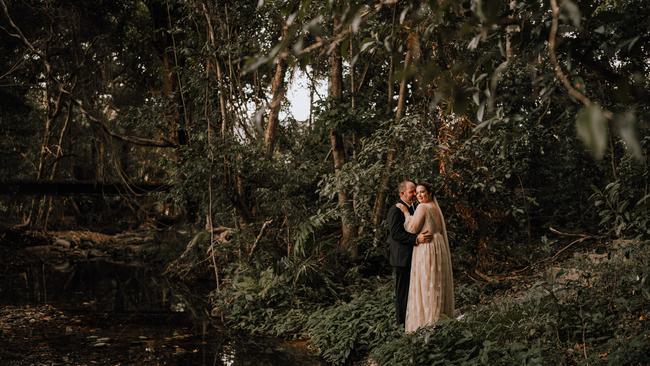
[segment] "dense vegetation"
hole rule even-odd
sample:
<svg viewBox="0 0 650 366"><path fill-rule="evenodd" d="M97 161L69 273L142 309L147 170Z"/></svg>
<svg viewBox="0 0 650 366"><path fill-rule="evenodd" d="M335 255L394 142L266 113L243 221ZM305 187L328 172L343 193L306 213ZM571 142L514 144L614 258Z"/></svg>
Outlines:
<svg viewBox="0 0 650 366"><path fill-rule="evenodd" d="M99 1L0 1L0 176L4 182L67 182L124 183L122 196L0 196L0 211L7 222L41 230L80 226L123 231L144 222L200 232L182 260L169 268L187 279L203 271L217 280L213 313L224 315L230 326L252 332L308 337L326 359L338 364L370 352L379 363L511 363L639 362L648 356L647 321L637 321L648 307L647 262L642 245L650 233L648 152L650 7L643 0L517 1L313 1L303 0L244 2L188 0ZM461 309L473 312L461 321L443 321L440 326L403 338L392 321L390 270L386 258L384 213L395 198L393 187L404 178L433 182L448 224ZM640 246L629 261L591 267L603 280L593 286L580 283L563 298L551 289L525 300L486 306L484 300L512 273L531 274L566 245L568 232L592 244L633 237ZM287 88L301 74L311 80L310 118L299 122L288 113ZM137 184L153 183L172 188L139 198ZM326 81L328 92L319 98L316 84ZM615 276L621 269L638 277ZM581 357L563 351L574 346Z"/></svg>

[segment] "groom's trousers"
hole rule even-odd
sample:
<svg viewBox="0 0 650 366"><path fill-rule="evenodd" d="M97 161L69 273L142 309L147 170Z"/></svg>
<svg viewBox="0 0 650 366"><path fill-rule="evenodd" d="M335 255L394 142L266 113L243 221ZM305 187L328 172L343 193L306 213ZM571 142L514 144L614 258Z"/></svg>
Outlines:
<svg viewBox="0 0 650 366"><path fill-rule="evenodd" d="M394 267L395 283L395 301L396 315L398 324L405 324L406 313L408 297L410 278L410 267Z"/></svg>

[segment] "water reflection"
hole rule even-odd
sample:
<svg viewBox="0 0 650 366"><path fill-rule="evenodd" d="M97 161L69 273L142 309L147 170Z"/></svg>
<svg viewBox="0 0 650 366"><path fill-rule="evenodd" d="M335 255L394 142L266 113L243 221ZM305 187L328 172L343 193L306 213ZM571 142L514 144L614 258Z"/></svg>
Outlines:
<svg viewBox="0 0 650 366"><path fill-rule="evenodd" d="M23 327L17 321L5 327L6 337L0 346L22 346L38 350L25 358L2 361L3 365L23 365L44 363L81 364L97 363L104 364L172 365L321 365L322 361L310 355L303 346L292 346L277 339L255 338L244 335L234 335L214 324L208 313L207 293L210 286L195 285L190 289L185 284L171 281L159 275L159 271L142 265L121 263L108 260L89 260L76 263L49 265L42 263L35 264L19 273L5 275L0 282L0 305L4 305L5 312L13 312L12 319L23 317L28 326Z"/></svg>

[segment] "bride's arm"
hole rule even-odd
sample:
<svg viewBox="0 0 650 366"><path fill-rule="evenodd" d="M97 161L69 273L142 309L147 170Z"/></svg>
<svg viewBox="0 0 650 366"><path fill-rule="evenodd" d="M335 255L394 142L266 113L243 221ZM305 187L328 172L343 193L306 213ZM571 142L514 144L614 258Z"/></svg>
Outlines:
<svg viewBox="0 0 650 366"><path fill-rule="evenodd" d="M407 210L405 216L405 220L404 227L406 231L414 234L420 232L424 223L425 219L425 212L426 208L422 205L419 205L415 211L414 215L410 215Z"/></svg>

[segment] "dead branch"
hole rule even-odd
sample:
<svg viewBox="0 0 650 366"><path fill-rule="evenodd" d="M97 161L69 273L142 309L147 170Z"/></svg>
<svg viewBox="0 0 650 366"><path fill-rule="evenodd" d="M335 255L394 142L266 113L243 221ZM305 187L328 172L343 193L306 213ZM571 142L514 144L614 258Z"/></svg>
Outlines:
<svg viewBox="0 0 650 366"><path fill-rule="evenodd" d="M11 36L20 39L31 51L42 57L43 60L47 65L49 69L49 65L46 60L43 53L36 49L33 45L25 36L21 30L14 22L9 13L8 8L4 0L0 0L0 4L2 7L5 15L9 22L10 26L18 33L14 33L6 32Z"/></svg>
<svg viewBox="0 0 650 366"><path fill-rule="evenodd" d="M550 231L555 234L563 236L576 237L580 237L591 236L586 234L582 234L570 233L562 232L552 227L549 227L549 231Z"/></svg>
<svg viewBox="0 0 650 366"><path fill-rule="evenodd" d="M249 251L248 256L251 257L257 245L263 234L263 233L267 226L273 222L273 219L268 219L270 220L266 220L262 226L258 235L250 250Z"/></svg>
<svg viewBox="0 0 650 366"><path fill-rule="evenodd" d="M585 236L573 241L564 247L560 250L553 256L546 260L551 261L552 261L556 259L560 254L575 244L581 243L582 242L588 239L593 238L593 236Z"/></svg>
<svg viewBox="0 0 650 366"><path fill-rule="evenodd" d="M485 281L489 283L495 283L500 282L506 280L511 280L520 278L522 276L516 275L487 275L481 272L477 269L474 269L474 274L475 274Z"/></svg>

